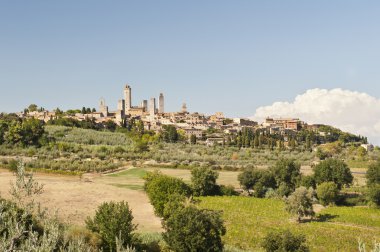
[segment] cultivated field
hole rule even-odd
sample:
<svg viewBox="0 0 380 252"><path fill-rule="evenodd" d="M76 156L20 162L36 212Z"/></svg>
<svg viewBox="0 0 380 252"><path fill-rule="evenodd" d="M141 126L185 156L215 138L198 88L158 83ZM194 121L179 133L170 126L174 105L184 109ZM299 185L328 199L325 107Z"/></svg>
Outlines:
<svg viewBox="0 0 380 252"><path fill-rule="evenodd" d="M205 208L223 211L223 218L226 222L227 232L224 239L227 244L247 250L251 250L255 251L260 250L260 244L262 239L269 231L276 230L290 229L292 232L304 234L312 251L358 251L358 240L359 238L366 242L367 246L371 246L375 240L379 241L380 235L380 210L363 207L334 207L323 209L319 214L321 219L314 221L299 224L292 220L288 213L284 209L284 204L281 200L273 199L263 199L243 197L204 197L200 199L200 207Z"/></svg>

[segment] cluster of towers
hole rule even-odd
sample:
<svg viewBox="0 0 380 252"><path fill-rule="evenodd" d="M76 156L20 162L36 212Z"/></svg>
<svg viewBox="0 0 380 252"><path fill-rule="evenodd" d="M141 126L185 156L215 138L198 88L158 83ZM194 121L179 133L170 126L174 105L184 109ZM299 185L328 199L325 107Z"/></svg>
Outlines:
<svg viewBox="0 0 380 252"><path fill-rule="evenodd" d="M141 106L133 106L132 103L132 90L130 86L126 85L124 89L124 99L118 101L118 113L120 113L122 117L125 116L139 116L148 115L153 116L157 114L163 114L164 112L164 97L163 93L160 93L158 101L158 108L156 105L156 98L151 98L149 101L149 105L147 100L143 100L140 105Z"/></svg>

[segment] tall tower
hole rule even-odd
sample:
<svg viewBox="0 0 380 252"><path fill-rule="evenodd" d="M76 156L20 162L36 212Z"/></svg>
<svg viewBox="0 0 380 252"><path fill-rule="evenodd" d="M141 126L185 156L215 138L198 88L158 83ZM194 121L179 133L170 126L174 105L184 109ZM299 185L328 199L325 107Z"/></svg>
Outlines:
<svg viewBox="0 0 380 252"><path fill-rule="evenodd" d="M183 113L187 113L187 107L186 103L183 103L182 105L181 112Z"/></svg>
<svg viewBox="0 0 380 252"><path fill-rule="evenodd" d="M163 93L160 93L158 104L158 112L159 114L163 114L164 112L164 97Z"/></svg>
<svg viewBox="0 0 380 252"><path fill-rule="evenodd" d="M104 115L102 116L107 117L108 115L108 107L106 105L104 98L101 98L100 100L99 111Z"/></svg>
<svg viewBox="0 0 380 252"><path fill-rule="evenodd" d="M154 116L156 112L156 100L155 98L151 98L150 100L149 109L149 113L151 117L155 117Z"/></svg>
<svg viewBox="0 0 380 252"><path fill-rule="evenodd" d="M129 114L129 111L132 106L132 91L130 86L128 85L127 84L124 90L125 109L125 113L126 115Z"/></svg>
<svg viewBox="0 0 380 252"><path fill-rule="evenodd" d="M148 101L147 100L143 100L141 103L140 107L144 109L145 112L148 111Z"/></svg>
<svg viewBox="0 0 380 252"><path fill-rule="evenodd" d="M122 112L124 115L125 109L125 100L123 99L121 100L119 100L118 103L117 110Z"/></svg>

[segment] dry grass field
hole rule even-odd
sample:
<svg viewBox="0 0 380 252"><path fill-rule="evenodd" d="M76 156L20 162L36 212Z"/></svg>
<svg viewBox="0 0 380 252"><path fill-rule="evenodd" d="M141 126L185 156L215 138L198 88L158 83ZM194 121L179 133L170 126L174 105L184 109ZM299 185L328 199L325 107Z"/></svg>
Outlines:
<svg viewBox="0 0 380 252"><path fill-rule="evenodd" d="M80 226L84 226L84 221L87 216L93 216L97 207L102 203L108 201L119 201L123 200L127 201L132 209L134 220L140 232L160 232L162 229L160 219L154 215L154 211L146 195L143 191L143 181L142 176L148 171L153 171L154 169L146 168L148 169L133 168L117 173L105 175L101 174L84 174L83 177L52 174L37 173L33 176L38 182L44 184L44 193L38 198L41 205L51 211L57 210L59 219L66 223ZM11 182L15 179L14 175L6 169L0 169L0 195L5 198L9 198L9 191ZM219 183L238 187L237 172L220 172ZM190 180L190 170L160 169L163 173L168 175L182 178L189 183Z"/></svg>
<svg viewBox="0 0 380 252"><path fill-rule="evenodd" d="M143 191L114 186L111 184L120 182L118 178L114 178L102 175L84 175L82 179L76 176L65 176L45 174L36 174L35 179L44 185L44 193L40 196L39 201L43 207L48 208L49 211L58 210L58 216L63 222L80 226L84 225L84 221L87 216L93 216L97 207L103 202L110 201L127 201L132 209L135 223L138 224L139 231L143 232L147 231L152 232L156 232L161 231L161 224L160 219L155 216L153 208L150 204L146 195ZM14 180L14 175L6 170L0 170L0 195L5 198L9 197L10 182Z"/></svg>

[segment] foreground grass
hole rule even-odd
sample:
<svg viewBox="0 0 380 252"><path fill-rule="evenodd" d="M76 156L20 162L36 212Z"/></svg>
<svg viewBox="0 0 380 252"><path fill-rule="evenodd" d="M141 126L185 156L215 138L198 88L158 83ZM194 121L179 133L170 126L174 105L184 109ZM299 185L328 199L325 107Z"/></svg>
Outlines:
<svg viewBox="0 0 380 252"><path fill-rule="evenodd" d="M290 229L293 233L301 233L305 235L308 243L312 251L357 251L357 244L358 238L362 239L368 245L372 244L375 239L379 240L380 234L380 229L379 222L380 210L376 209L340 207L336 207L329 209L325 209L321 214L328 218L324 221L316 221L298 224L292 221L288 213L284 211L284 204L281 200L271 199L262 199L243 197L200 197L200 207L210 209L219 210L223 211L223 216L227 228L227 232L224 238L226 244L246 250L260 250L262 240L268 232L276 230Z"/></svg>

